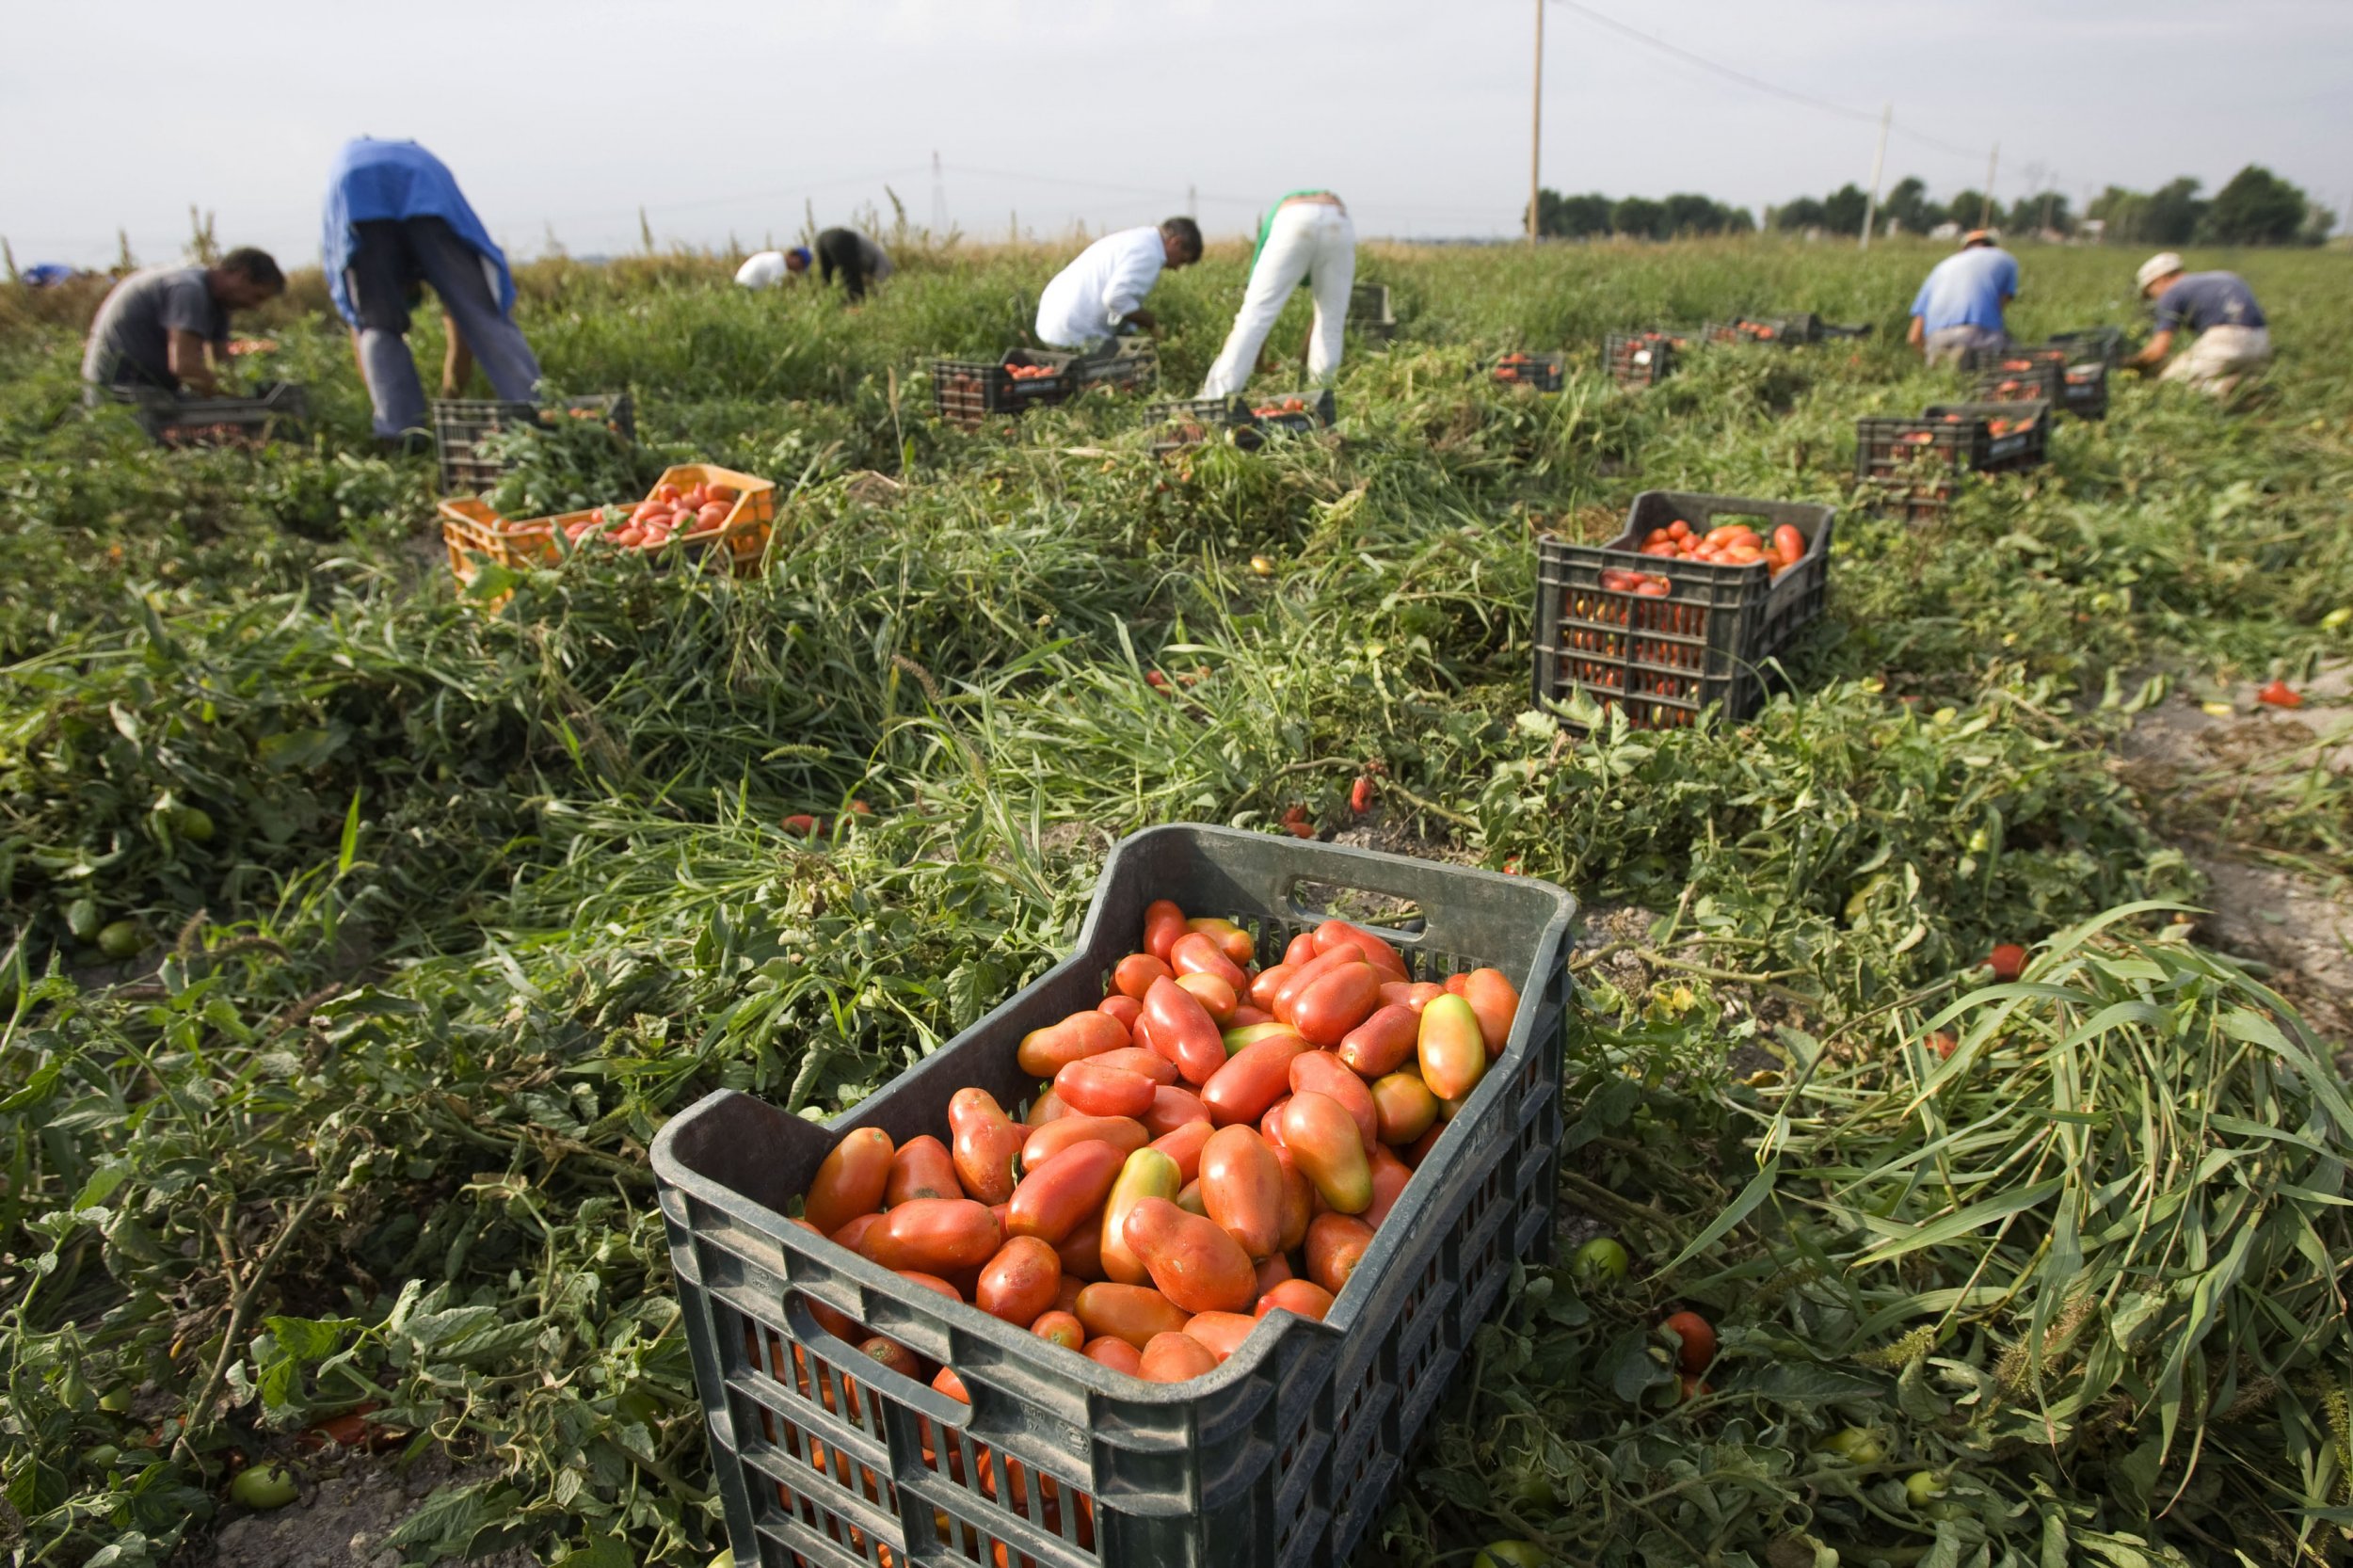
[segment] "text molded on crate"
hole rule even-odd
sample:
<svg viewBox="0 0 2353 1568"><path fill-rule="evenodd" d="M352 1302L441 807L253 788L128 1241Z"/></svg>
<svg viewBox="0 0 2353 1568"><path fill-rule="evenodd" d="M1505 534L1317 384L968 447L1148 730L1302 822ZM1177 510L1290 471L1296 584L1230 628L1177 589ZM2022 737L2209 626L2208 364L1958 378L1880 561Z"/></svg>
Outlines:
<svg viewBox="0 0 2353 1568"><path fill-rule="evenodd" d="M1533 700L1555 712L1575 695L1624 713L1637 728L1688 728L1713 705L1735 722L1752 715L1764 699L1760 667L1823 613L1835 510L1826 505L1653 490L1636 497L1624 534L1601 547L1540 536L1534 623ZM1678 520L1696 531L1741 521L1767 532L1793 526L1806 541L1802 555L1777 575L1761 563L1738 566L1661 558L1641 553L1641 540ZM1635 577L1653 580L1648 589L1621 584Z"/></svg>
<svg viewBox="0 0 2353 1568"><path fill-rule="evenodd" d="M717 1091L664 1125L651 1152L729 1538L739 1561L813 1563L1030 1561L1041 1568L1287 1568L1344 1562L1380 1517L1415 1436L1461 1371L1474 1333L1497 1304L1513 1264L1552 1255L1572 898L1531 879L1228 828L1178 824L1142 831L1112 849L1072 955L880 1091L824 1127L733 1091ZM936 1130L956 1090L976 1085L1014 1108L1036 1092L1016 1059L1020 1036L1099 1002L1157 897L1250 929L1262 962L1278 957L1291 936L1338 913L1396 945L1417 979L1494 966L1515 984L1523 1000L1502 1051L1424 1160L1322 1322L1274 1312L1217 1368L1182 1384L1147 1384L916 1285L786 1218L825 1155L851 1130L878 1127L899 1143ZM813 1306L840 1314L956 1372L968 1405L887 1368L820 1327Z"/></svg>

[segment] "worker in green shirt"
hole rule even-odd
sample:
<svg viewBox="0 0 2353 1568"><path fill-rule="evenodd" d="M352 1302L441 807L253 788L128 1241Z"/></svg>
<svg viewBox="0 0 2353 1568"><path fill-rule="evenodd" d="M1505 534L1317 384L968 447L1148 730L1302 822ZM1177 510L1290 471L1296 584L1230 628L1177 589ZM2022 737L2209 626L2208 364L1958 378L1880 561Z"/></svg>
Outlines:
<svg viewBox="0 0 2353 1568"><path fill-rule="evenodd" d="M1355 232L1343 202L1330 191L1311 190L1289 193L1264 217L1243 300L1223 348L1201 388L1201 397L1225 397L1241 391L1250 377L1266 339L1290 293L1303 280L1308 282L1316 305L1306 360L1310 378L1324 384L1336 376L1342 355L1345 327L1355 268Z"/></svg>

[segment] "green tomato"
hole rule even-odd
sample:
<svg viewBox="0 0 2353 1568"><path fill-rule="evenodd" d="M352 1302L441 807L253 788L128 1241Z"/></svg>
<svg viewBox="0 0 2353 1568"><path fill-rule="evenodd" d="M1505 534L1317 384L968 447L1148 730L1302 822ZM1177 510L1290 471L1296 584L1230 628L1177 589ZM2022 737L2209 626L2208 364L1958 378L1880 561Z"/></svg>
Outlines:
<svg viewBox="0 0 2353 1568"><path fill-rule="evenodd" d="M97 943L102 952L110 959L122 960L136 956L146 945L146 938L136 921L122 919L106 924L97 933Z"/></svg>
<svg viewBox="0 0 2353 1568"><path fill-rule="evenodd" d="M1507 1539L1489 1542L1473 1560L1473 1568L1546 1568L1556 1560L1553 1556L1536 1543L1522 1539Z"/></svg>
<svg viewBox="0 0 2353 1568"><path fill-rule="evenodd" d="M258 1511L275 1510L295 1501L300 1490L291 1473L281 1466L271 1464L258 1464L241 1471L232 1480L230 1488L232 1499L242 1506Z"/></svg>
<svg viewBox="0 0 2353 1568"><path fill-rule="evenodd" d="M188 807L174 811L171 820L173 829L183 838L192 842L204 843L212 840L216 833L216 824L209 813L200 808Z"/></svg>
<svg viewBox="0 0 2353 1568"><path fill-rule="evenodd" d="M2319 623L2324 631L2337 631L2353 622L2353 607L2340 607L2328 613Z"/></svg>
<svg viewBox="0 0 2353 1568"><path fill-rule="evenodd" d="M1506 1488L1506 1495L1517 1505L1527 1508L1550 1509L1557 1504L1557 1492L1548 1475L1538 1465L1530 1464L1513 1472Z"/></svg>
<svg viewBox="0 0 2353 1568"><path fill-rule="evenodd" d="M1626 1249L1614 1238L1599 1237L1583 1243L1573 1256L1570 1266L1573 1278L1583 1284L1601 1284L1624 1279L1629 1272L1630 1258Z"/></svg>
<svg viewBox="0 0 2353 1568"><path fill-rule="evenodd" d="M94 1468L104 1469L114 1466L120 1461L120 1450L112 1444L99 1444L84 1450L82 1456L85 1462Z"/></svg>
<svg viewBox="0 0 2353 1568"><path fill-rule="evenodd" d="M1817 1446L1820 1451L1834 1453L1858 1465L1875 1464L1885 1459L1885 1449L1876 1433L1867 1429L1849 1426L1832 1434Z"/></svg>
<svg viewBox="0 0 2353 1568"><path fill-rule="evenodd" d="M120 1413L129 1410L133 1397L131 1388L125 1386L117 1386L106 1391L100 1396L98 1402L99 1408L113 1413Z"/></svg>
<svg viewBox="0 0 2353 1568"><path fill-rule="evenodd" d="M77 939L88 942L95 939L102 924L102 917L99 905L93 898L85 896L72 901L66 906L65 919L69 932Z"/></svg>
<svg viewBox="0 0 2353 1568"><path fill-rule="evenodd" d="M735 1560L731 1547L721 1551L709 1564L709 1568L734 1568Z"/></svg>
<svg viewBox="0 0 2353 1568"><path fill-rule="evenodd" d="M1970 1517L1970 1512L1964 1504L1950 1500L1939 1500L1927 1503L1921 1511L1926 1517L1933 1521L1944 1522L1956 1521Z"/></svg>
<svg viewBox="0 0 2353 1568"><path fill-rule="evenodd" d="M1908 1501L1915 1509L1921 1508L1930 1501L1943 1496L1945 1489L1944 1482L1935 1473L1929 1471L1917 1471L1907 1477L1904 1483Z"/></svg>

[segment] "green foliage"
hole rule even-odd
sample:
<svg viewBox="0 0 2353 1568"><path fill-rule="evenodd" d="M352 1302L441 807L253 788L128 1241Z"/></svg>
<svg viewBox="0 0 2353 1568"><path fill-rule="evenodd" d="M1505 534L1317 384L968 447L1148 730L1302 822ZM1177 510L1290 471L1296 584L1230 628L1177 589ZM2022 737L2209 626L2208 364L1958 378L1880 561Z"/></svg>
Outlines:
<svg viewBox="0 0 2353 1568"><path fill-rule="evenodd" d="M2353 587L2343 291L2325 257L2246 258L2282 348L2263 406L2238 416L2172 387L2121 385L2105 424L2062 425L2047 468L1966 491L1933 529L1841 513L1830 616L1785 658L1789 687L1744 724L1577 737L1529 697L1532 533L1616 516L1645 487L1846 502L1853 417L1950 394L1890 339L1933 248L1717 244L1367 253L1400 299L1401 341L1347 361L1337 436L1155 459L1134 400L1104 398L968 436L929 418L928 357L1004 347L1052 256L907 248L901 274L859 312L813 289L747 295L693 257L526 267L521 322L568 387L633 392L642 438L623 496L664 461L703 457L778 481L776 543L756 578L587 552L456 592L440 563L429 460L376 456L343 329L293 305L270 320L279 372L312 386L314 439L257 453L157 452L120 416L76 411L71 324L10 295L1 318L0 903L8 926L0 1060L0 1490L27 1563L167 1563L217 1525L231 1453L299 1464L298 1428L362 1402L464 1465L394 1543L412 1563L512 1540L548 1560L703 1562L720 1528L644 1151L665 1117L719 1085L821 1116L853 1103L999 1002L1066 947L1112 838L1168 819L1347 825L1350 781L1381 775L1379 834L1664 913L1637 971L1593 968L1575 1055L1569 1202L1628 1240L1636 1267L1614 1291L1529 1270L1411 1466L1367 1560L1426 1568L1508 1535L1577 1561L2191 1561L2212 1537L2261 1562L2332 1546L2343 1476L2342 1095L2290 1008L2182 938L2153 902L2195 898L2198 882L2105 755L2155 670L2294 676L2340 649ZM1705 354L1643 395L1608 387L1593 348L1625 325L1802 309L1881 327L1863 344ZM1243 261L1224 251L1156 290L1167 384L1189 391L1224 337ZM2097 251L2032 252L2021 335L2126 318L2130 270ZM2327 779L2236 822L2267 848L2353 866L2343 788ZM515 441L528 509L621 482L607 441L568 428ZM1723 1335L1711 1392L1678 1405L1653 1325L1673 1301L1700 1305ZM1570 346L1567 388L1541 397L1476 374L1499 346ZM2025 983L1971 991L1966 968L1998 939L2042 944ZM1880 1433L1872 1464L1814 1450L1845 1425ZM111 963L97 934L122 920L146 951Z"/></svg>

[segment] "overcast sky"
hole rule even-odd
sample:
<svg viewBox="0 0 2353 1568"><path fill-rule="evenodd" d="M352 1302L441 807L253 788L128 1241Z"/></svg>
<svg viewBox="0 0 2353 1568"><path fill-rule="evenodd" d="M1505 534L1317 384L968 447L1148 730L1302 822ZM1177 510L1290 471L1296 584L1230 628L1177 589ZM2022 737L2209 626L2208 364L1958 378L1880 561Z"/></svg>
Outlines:
<svg viewBox="0 0 2353 1568"><path fill-rule="evenodd" d="M184 245L191 201L215 212L224 244L262 243L289 263L315 261L322 178L337 144L353 134L418 138L450 162L494 235L526 256L554 238L577 255L634 247L642 203L660 240L715 246L796 232L808 201L824 223L896 190L919 224L934 216L933 153L948 219L977 236L1142 223L1184 208L1190 187L1211 232L1242 232L1268 200L1305 185L1340 190L1368 235L1495 235L1516 229L1527 195L1532 0L418 0L393 7L246 0L221 7L93 0L13 7L0 72L0 225L20 261L106 262L120 226L142 261L169 260ZM1733 83L1631 40L1557 0L1547 6L1543 160L1547 186L1620 194L1697 190L1753 208L1868 178L1878 108L1896 103L1887 181L1918 172L1938 195L1983 183L1987 147L2001 142L1999 193L2006 200L2052 182L2076 200L2108 182L2147 188L2183 172L2217 185L2246 162L2261 162L2342 212L2353 186L2353 3L2343 0L1579 0L1593 10L1783 88L1862 113L1862 121Z"/></svg>

